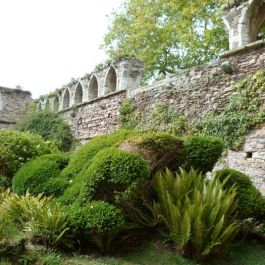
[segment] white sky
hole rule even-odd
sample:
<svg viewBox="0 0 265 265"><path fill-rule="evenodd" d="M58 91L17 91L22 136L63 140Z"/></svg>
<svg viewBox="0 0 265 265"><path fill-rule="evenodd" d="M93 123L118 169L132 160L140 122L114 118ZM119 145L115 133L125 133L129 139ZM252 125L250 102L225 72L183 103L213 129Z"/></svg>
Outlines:
<svg viewBox="0 0 265 265"><path fill-rule="evenodd" d="M122 0L0 0L0 86L5 86L13 88L17 85L21 85L24 90L30 90L35 98L42 94L46 94L68 82L73 77L81 77L86 73L92 71L96 64L99 63L105 59L104 52L98 48L102 44L104 35L107 31L109 20L106 15L120 6Z"/></svg>

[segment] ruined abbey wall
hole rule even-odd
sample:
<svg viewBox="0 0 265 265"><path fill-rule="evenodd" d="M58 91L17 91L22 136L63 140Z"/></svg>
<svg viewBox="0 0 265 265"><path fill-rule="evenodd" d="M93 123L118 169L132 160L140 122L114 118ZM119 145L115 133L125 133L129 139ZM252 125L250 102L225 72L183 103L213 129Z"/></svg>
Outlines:
<svg viewBox="0 0 265 265"><path fill-rule="evenodd" d="M27 91L23 91L18 89L13 89L2 87L0 87L0 129L13 127L15 123L21 119L25 114L26 113L28 104L31 100L31 93Z"/></svg>

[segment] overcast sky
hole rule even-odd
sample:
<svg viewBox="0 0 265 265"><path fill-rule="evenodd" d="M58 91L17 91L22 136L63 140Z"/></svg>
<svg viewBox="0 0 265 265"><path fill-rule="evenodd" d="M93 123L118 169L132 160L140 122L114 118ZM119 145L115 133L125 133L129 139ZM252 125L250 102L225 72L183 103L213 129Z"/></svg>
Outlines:
<svg viewBox="0 0 265 265"><path fill-rule="evenodd" d="M105 59L104 52L99 49L99 45L102 44L104 35L107 31L109 20L107 16L113 9L117 9L123 0L0 0L0 86L14 87L20 84L24 90L30 90L35 98L42 94L46 94L66 83L73 77L81 77L86 73L92 71L95 65Z"/></svg>

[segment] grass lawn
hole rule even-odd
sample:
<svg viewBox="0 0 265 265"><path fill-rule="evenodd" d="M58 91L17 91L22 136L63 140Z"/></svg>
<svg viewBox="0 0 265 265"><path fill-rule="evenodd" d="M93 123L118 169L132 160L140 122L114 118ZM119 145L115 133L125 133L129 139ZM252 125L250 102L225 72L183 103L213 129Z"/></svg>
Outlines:
<svg viewBox="0 0 265 265"><path fill-rule="evenodd" d="M69 258L65 258L63 264L66 265L197 265L201 264L210 265L265 265L265 245L259 245L253 241L253 242L244 243L240 243L232 247L228 252L223 255L223 257L219 257L205 263L197 263L193 261L187 260L160 246L155 243L151 243L143 248L136 250L120 257L114 258L113 257L97 258L90 256L77 256Z"/></svg>

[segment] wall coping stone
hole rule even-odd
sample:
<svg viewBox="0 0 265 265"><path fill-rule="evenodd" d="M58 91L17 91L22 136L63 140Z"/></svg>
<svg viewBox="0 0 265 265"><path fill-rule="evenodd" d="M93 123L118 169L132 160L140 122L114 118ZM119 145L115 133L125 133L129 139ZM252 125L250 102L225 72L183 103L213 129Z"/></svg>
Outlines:
<svg viewBox="0 0 265 265"><path fill-rule="evenodd" d="M265 46L265 40L260 40L253 42L249 44L239 47L229 51L225 52L218 57L221 59L226 58L234 55L248 51L248 50L257 49L263 46Z"/></svg>
<svg viewBox="0 0 265 265"><path fill-rule="evenodd" d="M14 93L15 92L25 94L31 95L31 92L30 91L26 91L19 89L14 88L16 89L14 89L0 86L0 92L2 91L10 93Z"/></svg>
<svg viewBox="0 0 265 265"><path fill-rule="evenodd" d="M80 107L82 106L89 105L102 100L105 99L109 98L116 95L121 94L127 91L125 90L118 90L120 91L116 91L108 94L91 100L86 102L83 102L79 104L77 104L66 109L60 111L57 113L63 113L68 111L76 107Z"/></svg>

